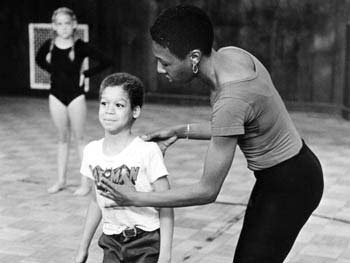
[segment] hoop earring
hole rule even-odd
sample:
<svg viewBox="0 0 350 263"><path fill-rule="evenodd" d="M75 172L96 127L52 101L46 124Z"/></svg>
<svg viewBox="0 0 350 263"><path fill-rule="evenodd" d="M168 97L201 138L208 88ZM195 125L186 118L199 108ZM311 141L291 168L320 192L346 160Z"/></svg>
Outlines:
<svg viewBox="0 0 350 263"><path fill-rule="evenodd" d="M199 70L198 65L194 63L192 65L192 70L195 75L198 74Z"/></svg>

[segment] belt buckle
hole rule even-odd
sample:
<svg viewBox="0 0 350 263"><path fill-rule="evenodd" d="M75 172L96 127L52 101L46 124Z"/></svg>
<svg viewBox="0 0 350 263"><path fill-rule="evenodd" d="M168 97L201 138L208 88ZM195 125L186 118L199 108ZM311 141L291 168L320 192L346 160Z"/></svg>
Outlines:
<svg viewBox="0 0 350 263"><path fill-rule="evenodd" d="M124 235L124 241L126 241L131 238L136 236L137 235L137 231L136 227L132 227L134 228L130 228L124 229L122 232L123 237Z"/></svg>

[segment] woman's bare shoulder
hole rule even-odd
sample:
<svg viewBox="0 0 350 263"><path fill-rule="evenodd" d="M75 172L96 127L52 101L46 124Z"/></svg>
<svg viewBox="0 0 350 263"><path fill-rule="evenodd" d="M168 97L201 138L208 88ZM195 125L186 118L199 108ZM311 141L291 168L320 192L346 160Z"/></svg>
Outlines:
<svg viewBox="0 0 350 263"><path fill-rule="evenodd" d="M255 75L255 65L253 57L246 51L242 49L234 47L225 47L218 50L218 52L222 58L221 69L228 74L222 74L227 76L223 79L227 81L227 77L232 80L237 80L249 78L251 76Z"/></svg>

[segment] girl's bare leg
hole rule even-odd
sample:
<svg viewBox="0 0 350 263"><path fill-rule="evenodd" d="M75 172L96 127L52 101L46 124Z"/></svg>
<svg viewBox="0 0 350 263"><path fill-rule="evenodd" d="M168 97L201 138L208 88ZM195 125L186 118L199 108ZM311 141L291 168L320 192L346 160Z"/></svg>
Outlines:
<svg viewBox="0 0 350 263"><path fill-rule="evenodd" d="M85 95L81 95L73 100L68 107L68 112L72 130L76 141L77 150L79 155L80 160L82 160L83 151L85 143L83 136L84 132L84 126L86 118L87 112L87 108L86 104ZM85 195L90 192L91 188L91 184L89 180L85 176L81 176L81 183L74 193L74 195L77 195L81 196Z"/></svg>
<svg viewBox="0 0 350 263"><path fill-rule="evenodd" d="M48 193L55 193L65 188L66 184L66 175L67 165L69 150L69 139L70 141L69 127L68 112L66 106L60 101L55 97L49 94L49 107L51 116L54 123L58 130L59 136L57 156L58 174L58 179L55 184L48 189Z"/></svg>

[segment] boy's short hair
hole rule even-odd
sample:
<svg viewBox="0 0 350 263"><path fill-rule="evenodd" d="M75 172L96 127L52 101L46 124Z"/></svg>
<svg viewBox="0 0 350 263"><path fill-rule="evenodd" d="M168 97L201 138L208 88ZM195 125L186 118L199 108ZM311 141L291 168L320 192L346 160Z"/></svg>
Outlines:
<svg viewBox="0 0 350 263"><path fill-rule="evenodd" d="M199 8L191 5L177 5L179 6L172 7L165 10L158 16L150 29L150 34L155 42L165 48L168 48L171 52L180 59L184 59L191 50L197 49L201 50L203 54L209 56L211 53L214 35L211 21L207 14Z"/></svg>
<svg viewBox="0 0 350 263"><path fill-rule="evenodd" d="M103 81L101 82L99 94L100 99L103 92L107 87L120 86L122 86L124 90L128 93L132 109L133 108L137 106L138 106L142 107L144 98L144 86L141 80L137 77L128 73L122 72L118 73L115 73L110 75L103 79Z"/></svg>

